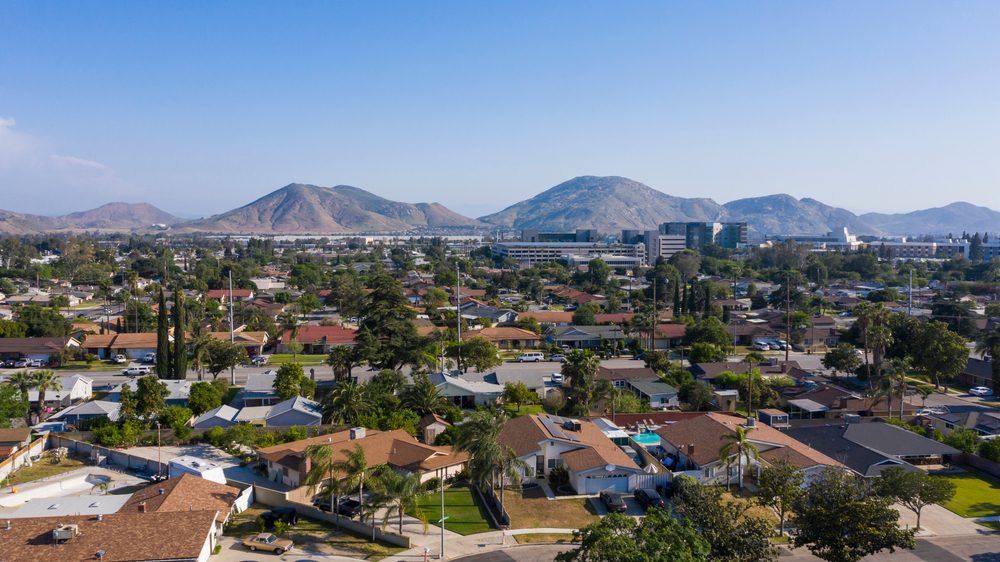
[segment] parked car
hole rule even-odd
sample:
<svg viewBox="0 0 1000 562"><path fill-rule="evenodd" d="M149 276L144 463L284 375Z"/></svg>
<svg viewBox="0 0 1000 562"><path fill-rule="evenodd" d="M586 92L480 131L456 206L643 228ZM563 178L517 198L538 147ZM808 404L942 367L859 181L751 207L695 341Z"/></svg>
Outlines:
<svg viewBox="0 0 1000 562"><path fill-rule="evenodd" d="M549 356L549 361L556 362L565 362L566 359L565 355L557 353L558 354L553 354Z"/></svg>
<svg viewBox="0 0 1000 562"><path fill-rule="evenodd" d="M562 383L564 379L562 373L555 372L550 374L550 380L554 383Z"/></svg>
<svg viewBox="0 0 1000 562"><path fill-rule="evenodd" d="M122 374L128 376L142 376L147 375L151 373L151 368L147 366L131 366L127 368L122 370Z"/></svg>
<svg viewBox="0 0 1000 562"><path fill-rule="evenodd" d="M663 508L665 507L665 502L655 489L640 489L635 489L634 496L635 498L645 510L650 508L650 507Z"/></svg>
<svg viewBox="0 0 1000 562"><path fill-rule="evenodd" d="M269 360L269 356L263 355L258 355L253 357L250 361L251 365L256 366L263 366L267 364Z"/></svg>
<svg viewBox="0 0 1000 562"><path fill-rule="evenodd" d="M142 362L144 363L151 364L155 364L156 360L156 353L147 353L143 358Z"/></svg>
<svg viewBox="0 0 1000 562"><path fill-rule="evenodd" d="M541 352L526 352L521 354L517 358L517 362L539 362L544 360L544 354Z"/></svg>
<svg viewBox="0 0 1000 562"><path fill-rule="evenodd" d="M116 364L125 364L129 362L129 360L127 356L122 354L118 354L113 357L112 361Z"/></svg>
<svg viewBox="0 0 1000 562"><path fill-rule="evenodd" d="M351 518L357 517L361 512L361 504L358 500L350 498L344 498L339 501L338 506L339 513Z"/></svg>
<svg viewBox="0 0 1000 562"><path fill-rule="evenodd" d="M0 366L1 366L5 368L14 368L17 361L15 360L4 360Z"/></svg>
<svg viewBox="0 0 1000 562"><path fill-rule="evenodd" d="M764 342L754 342L754 349L757 351L766 351L770 350L770 345Z"/></svg>
<svg viewBox="0 0 1000 562"><path fill-rule="evenodd" d="M600 499L605 505L609 513L614 512L623 513L627 511L627 505L622 494L609 491L602 491L599 495Z"/></svg>
<svg viewBox="0 0 1000 562"><path fill-rule="evenodd" d="M982 386L978 386L970 389L969 394L976 396L989 396L993 394L993 392L990 388Z"/></svg>
<svg viewBox="0 0 1000 562"><path fill-rule="evenodd" d="M271 526L276 521L280 520L291 525L297 524L298 518L297 510L291 507L277 507L260 515L266 526Z"/></svg>
<svg viewBox="0 0 1000 562"><path fill-rule="evenodd" d="M271 533L260 533L244 540L242 544L252 551L260 550L273 552L280 555L290 550L293 546L293 541L286 539L281 539Z"/></svg>

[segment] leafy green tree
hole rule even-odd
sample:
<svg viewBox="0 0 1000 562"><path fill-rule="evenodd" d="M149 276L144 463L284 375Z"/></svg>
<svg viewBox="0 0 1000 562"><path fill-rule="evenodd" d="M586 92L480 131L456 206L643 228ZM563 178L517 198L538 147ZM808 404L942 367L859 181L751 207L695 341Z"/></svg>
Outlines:
<svg viewBox="0 0 1000 562"><path fill-rule="evenodd" d="M685 383L680 387L678 396L679 400L685 404L688 411L707 411L712 409L713 396L711 390L705 385L699 382L693 380Z"/></svg>
<svg viewBox="0 0 1000 562"><path fill-rule="evenodd" d="M804 475L802 471L784 459L778 459L762 470L760 475L758 484L757 501L762 505L773 508L779 514L779 523L780 533L784 535L786 516L790 508L798 499L803 492Z"/></svg>
<svg viewBox="0 0 1000 562"><path fill-rule="evenodd" d="M359 365L360 361L354 348L340 345L332 347L328 356L325 362L333 369L334 379L338 381L347 379L351 379L353 368Z"/></svg>
<svg viewBox="0 0 1000 562"><path fill-rule="evenodd" d="M20 322L12 320L0 319L0 338L19 338L26 337L27 333L27 326Z"/></svg>
<svg viewBox="0 0 1000 562"><path fill-rule="evenodd" d="M191 409L181 406L173 405L162 408L157 415L157 420L162 424L172 429L176 437L183 439L188 437L191 433L191 429L187 424L194 414Z"/></svg>
<svg viewBox="0 0 1000 562"><path fill-rule="evenodd" d="M651 411L650 404L633 393L623 389L613 389L610 395L610 399L605 407L605 413L642 413Z"/></svg>
<svg viewBox="0 0 1000 562"><path fill-rule="evenodd" d="M556 555L556 562L709 562L710 546L691 525L679 521L663 510L654 509L649 511L639 524L635 519L619 513L614 513L574 533L574 542L579 542L579 548Z"/></svg>
<svg viewBox="0 0 1000 562"><path fill-rule="evenodd" d="M974 430L963 427L955 427L944 439L944 443L950 446L960 450L965 453L971 454L975 454L978 449L979 443L979 434Z"/></svg>
<svg viewBox="0 0 1000 562"><path fill-rule="evenodd" d="M206 344L205 351L205 367L212 374L214 379L223 371L236 367L247 360L247 354L245 348L228 341L224 341L213 338Z"/></svg>
<svg viewBox="0 0 1000 562"><path fill-rule="evenodd" d="M16 386L8 384L0 385L0 427L11 427L11 421L15 418L23 418L27 415L29 410L27 401L17 388Z"/></svg>
<svg viewBox="0 0 1000 562"><path fill-rule="evenodd" d="M289 362L280 366L276 374L273 386L277 394L283 401L300 395L302 391L302 382L305 376L302 366L294 362Z"/></svg>
<svg viewBox="0 0 1000 562"><path fill-rule="evenodd" d="M1000 439L993 438L995 439L983 439L979 444L979 455L993 462L1000 462Z"/></svg>
<svg viewBox="0 0 1000 562"><path fill-rule="evenodd" d="M572 325L583 326L592 326L596 324L595 315L600 312L599 306L593 303L586 303L581 305L573 312L572 321Z"/></svg>
<svg viewBox="0 0 1000 562"><path fill-rule="evenodd" d="M505 384L502 396L502 400L507 404L515 404L519 413L522 404L529 404L537 401L538 397L537 393L528 388L526 384L519 382L509 382Z"/></svg>
<svg viewBox="0 0 1000 562"><path fill-rule="evenodd" d="M714 344L703 342L697 342L691 345L688 358L691 364L726 361L727 355L721 348Z"/></svg>
<svg viewBox="0 0 1000 562"><path fill-rule="evenodd" d="M396 370L405 365L416 365L424 361L423 352L427 340L417 334L413 321L415 314L403 294L402 284L387 274L383 273L375 276L371 281L372 292L368 296L361 313L363 317L359 332L358 347L362 357L374 368Z"/></svg>
<svg viewBox="0 0 1000 562"><path fill-rule="evenodd" d="M123 384L121 388L119 403L119 423L123 423L127 421L136 421L138 416L138 401L135 393L129 384Z"/></svg>
<svg viewBox="0 0 1000 562"><path fill-rule="evenodd" d="M840 343L838 346L825 353L821 361L824 367L835 372L848 373L855 373L862 363L862 360L854 346L848 343Z"/></svg>
<svg viewBox="0 0 1000 562"><path fill-rule="evenodd" d="M742 501L728 501L723 499L723 489L718 486L703 486L692 478L682 475L674 479L674 500L675 510L682 520L692 526L709 544L711 551L708 559L714 562L760 562L777 560L777 551L770 543L769 538L773 531L773 524L766 519L746 513L751 503Z"/></svg>
<svg viewBox="0 0 1000 562"><path fill-rule="evenodd" d="M30 304L17 306L14 311L16 321L24 327L24 333L26 337L58 337L69 336L71 329L71 322L62 316L57 309Z"/></svg>
<svg viewBox="0 0 1000 562"><path fill-rule="evenodd" d="M358 424L359 419L370 412L372 408L372 404L363 386L351 380L343 380L335 383L324 399L323 404L324 419L329 423L336 423L354 426Z"/></svg>
<svg viewBox="0 0 1000 562"><path fill-rule="evenodd" d="M921 471L910 471L897 466L882 471L875 483L875 489L878 494L890 498L908 508L916 514L916 530L920 530L921 511L925 506L933 504L940 504L948 501L955 495L956 487L954 483L947 479L929 475Z"/></svg>
<svg viewBox="0 0 1000 562"><path fill-rule="evenodd" d="M815 556L830 562L857 562L865 557L887 549L892 553L897 548L913 549L915 530L901 530L898 525L899 514L892 506L892 499L870 494L866 484L852 475L841 470L830 468L811 481L804 493L793 505L794 517L792 521L799 531L792 537L796 547L806 546Z"/></svg>
<svg viewBox="0 0 1000 562"><path fill-rule="evenodd" d="M209 383L205 382L196 382L191 385L188 403L188 405L196 416L218 407L222 405L222 395L216 387Z"/></svg>
<svg viewBox="0 0 1000 562"><path fill-rule="evenodd" d="M22 402L25 410L23 414L26 425L31 426L31 420L29 402L29 392L34 386L33 373L22 369L22 371L18 371L7 377L4 386L11 387L16 389L16 394Z"/></svg>
<svg viewBox="0 0 1000 562"><path fill-rule="evenodd" d="M688 345L692 345L696 343L704 343L713 344L726 353L732 348L732 336L725 325L717 317L711 316L700 320L693 325L688 327L685 333L685 341Z"/></svg>
<svg viewBox="0 0 1000 562"><path fill-rule="evenodd" d="M462 341L460 345L452 342L447 351L448 356L457 358L459 362L458 368L464 373L471 367L478 372L485 372L503 363L497 346L484 338L477 336Z"/></svg>
<svg viewBox="0 0 1000 562"><path fill-rule="evenodd" d="M443 413L448 407L447 399L441 396L437 388L429 379L426 374L419 373L412 375L413 384L403 391L401 399L402 405L421 416L433 413L438 414Z"/></svg>
<svg viewBox="0 0 1000 562"><path fill-rule="evenodd" d="M169 391L164 383L163 383L154 375L148 375L137 379L137 387L135 392L136 402L136 414L140 417L148 418L155 415L166 406L165 399L169 395Z"/></svg>

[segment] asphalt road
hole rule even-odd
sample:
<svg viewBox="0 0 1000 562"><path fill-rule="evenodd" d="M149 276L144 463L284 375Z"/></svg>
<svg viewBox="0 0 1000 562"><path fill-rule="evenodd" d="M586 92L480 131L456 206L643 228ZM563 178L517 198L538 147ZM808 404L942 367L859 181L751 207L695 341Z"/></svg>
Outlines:
<svg viewBox="0 0 1000 562"><path fill-rule="evenodd" d="M1000 562L1000 535L991 534L945 537L926 539L918 539L914 550L898 550L894 553L885 552L864 558L862 562L961 562L965 561L980 562ZM799 549L793 554L784 554L779 558L779 562L815 562L821 560L804 549Z"/></svg>
<svg viewBox="0 0 1000 562"><path fill-rule="evenodd" d="M455 559L455 562L552 562L557 554L571 549L565 545L525 545L523 546L510 547L503 550L474 555Z"/></svg>

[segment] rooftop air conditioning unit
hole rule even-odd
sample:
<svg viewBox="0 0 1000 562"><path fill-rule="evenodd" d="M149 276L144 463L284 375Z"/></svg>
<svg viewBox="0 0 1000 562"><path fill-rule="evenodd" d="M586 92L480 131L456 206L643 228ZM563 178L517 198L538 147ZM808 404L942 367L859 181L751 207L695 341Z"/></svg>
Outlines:
<svg viewBox="0 0 1000 562"><path fill-rule="evenodd" d="M349 430L350 439L353 440L364 438L366 434L366 429L363 427L354 427Z"/></svg>
<svg viewBox="0 0 1000 562"><path fill-rule="evenodd" d="M75 524L62 524L52 530L52 537L55 542L64 542L70 540L79 534L79 527Z"/></svg>

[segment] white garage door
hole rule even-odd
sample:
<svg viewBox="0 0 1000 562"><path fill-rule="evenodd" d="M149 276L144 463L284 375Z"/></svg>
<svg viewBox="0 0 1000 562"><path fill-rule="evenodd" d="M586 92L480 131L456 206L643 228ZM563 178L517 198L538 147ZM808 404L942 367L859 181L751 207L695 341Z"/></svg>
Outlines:
<svg viewBox="0 0 1000 562"><path fill-rule="evenodd" d="M615 477L611 478L585 478L584 483L585 491L580 492L584 494L596 494L602 491L609 490L624 493L628 491L628 477Z"/></svg>

